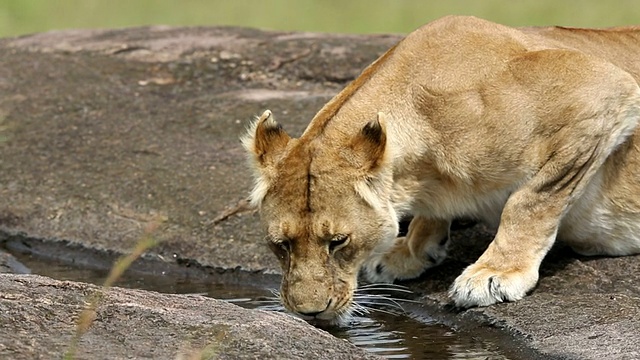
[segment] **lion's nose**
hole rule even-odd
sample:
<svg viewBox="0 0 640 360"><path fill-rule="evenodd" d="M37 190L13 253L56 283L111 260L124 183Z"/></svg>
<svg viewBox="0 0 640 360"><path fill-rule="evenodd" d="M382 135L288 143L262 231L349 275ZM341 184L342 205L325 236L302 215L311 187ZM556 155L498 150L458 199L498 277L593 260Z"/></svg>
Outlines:
<svg viewBox="0 0 640 360"><path fill-rule="evenodd" d="M330 299L324 308L320 310L316 309L308 309L303 305L297 307L296 312L300 314L305 316L314 317L328 309L331 304L332 300Z"/></svg>

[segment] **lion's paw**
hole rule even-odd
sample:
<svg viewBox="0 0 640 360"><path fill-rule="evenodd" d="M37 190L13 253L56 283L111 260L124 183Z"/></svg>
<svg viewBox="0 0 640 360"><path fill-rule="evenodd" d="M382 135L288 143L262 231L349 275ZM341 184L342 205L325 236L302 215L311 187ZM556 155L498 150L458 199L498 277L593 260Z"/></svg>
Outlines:
<svg viewBox="0 0 640 360"><path fill-rule="evenodd" d="M525 271L521 270L509 271L498 271L485 264L477 263L466 268L460 276L456 279L449 292L449 295L457 307L466 308L477 306L486 306L501 302L510 301L516 301L522 299L535 285L538 279L538 275L537 271Z"/></svg>
<svg viewBox="0 0 640 360"><path fill-rule="evenodd" d="M405 243L406 238L398 238L389 251L381 256L376 256L369 259L364 266L364 275L369 282L378 283L383 282L390 283L396 280L406 280L419 277L425 270L440 264L447 256L446 243L436 244L427 248L426 253L418 256L412 255Z"/></svg>

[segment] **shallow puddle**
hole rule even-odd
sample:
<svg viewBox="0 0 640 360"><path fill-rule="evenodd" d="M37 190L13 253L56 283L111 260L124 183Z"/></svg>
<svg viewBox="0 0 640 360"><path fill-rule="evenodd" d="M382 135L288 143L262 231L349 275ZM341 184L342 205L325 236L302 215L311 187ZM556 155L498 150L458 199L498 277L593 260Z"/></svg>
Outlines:
<svg viewBox="0 0 640 360"><path fill-rule="evenodd" d="M327 329L333 335L350 341L357 346L390 359L508 359L499 350L496 344L487 339L460 335L454 331L427 318L414 318L409 315L400 313L395 309L385 307L364 316L355 316L348 327ZM198 294L228 301L246 308L260 309L274 311L282 311L282 307L274 300L274 296L269 288L276 284L257 284L243 285L213 284L197 279L186 280L160 276L150 276L126 275L117 282L116 286L149 290L166 293L191 294ZM47 260L36 259L29 255L20 254L13 251L14 255L35 273L60 280L70 280L101 285L108 271L86 269Z"/></svg>

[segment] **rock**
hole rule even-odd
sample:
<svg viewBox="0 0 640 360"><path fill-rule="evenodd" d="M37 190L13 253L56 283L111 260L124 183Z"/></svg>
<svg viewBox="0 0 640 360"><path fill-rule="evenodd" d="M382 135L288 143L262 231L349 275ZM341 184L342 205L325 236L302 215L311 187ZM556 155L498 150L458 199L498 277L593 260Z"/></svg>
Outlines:
<svg viewBox="0 0 640 360"><path fill-rule="evenodd" d="M315 111L368 64L395 42L399 37L327 35L261 32L257 30L230 28L176 28L156 27L122 30L59 31L0 40L0 133L4 140L0 144L3 159L0 168L0 227L5 233L23 233L34 238L71 240L90 247L126 252L132 248L149 224L162 224L155 235L162 243L154 252L166 259L186 259L218 267L277 272L279 266L261 240L262 234L253 210L238 205L247 195L252 183L239 138L252 118L269 106L292 133L300 133ZM217 222L215 219L235 208L235 214ZM213 57L226 59L212 64Z"/></svg>
<svg viewBox="0 0 640 360"><path fill-rule="evenodd" d="M0 243L19 236L28 247L31 238L121 253L129 251L148 228L156 228L152 235L162 242L144 256L175 265L195 265L278 274L278 264L263 242L257 215L243 202L252 184L238 139L251 119L268 107L291 134L299 135L320 106L401 37L380 35L345 35L267 32L237 28L189 28L152 27L131 29L60 31L0 40L0 186ZM494 233L480 225L453 232L451 259L408 285L422 297L425 306L435 317L462 330L480 334L490 328L502 329L549 358L639 358L638 324L640 317L640 257L582 258L558 245L542 264L540 284L533 294L522 301L456 313L450 310L445 292L455 277L481 254ZM47 326L38 326L34 319L50 317L64 322L54 326L71 330L72 324L57 312L36 313L39 305L24 305L12 314L33 321L34 347L24 343L24 354L51 349L52 344L67 344L70 334L44 344L35 334L52 334ZM184 340L181 327L165 341ZM74 297L74 290L62 287L60 296ZM134 349L130 336L118 340ZM3 325L0 348L7 346ZM153 320L131 317L131 322ZM6 293L2 282L0 294Z"/></svg>
<svg viewBox="0 0 640 360"><path fill-rule="evenodd" d="M175 295L118 288L110 288L104 292L95 313L95 320L77 344L74 356L80 359L121 359L125 358L172 359L328 359L378 359L346 341L337 339L329 334L293 317L280 313L244 309L230 303L195 295ZM2 317L0 357L14 359L61 358L69 351L77 329L77 321L88 300L101 289L93 285L64 281L58 281L35 275L18 275L0 274L0 313Z"/></svg>
<svg viewBox="0 0 640 360"><path fill-rule="evenodd" d="M30 274L31 270L23 264L12 255L0 249L0 273L26 274Z"/></svg>

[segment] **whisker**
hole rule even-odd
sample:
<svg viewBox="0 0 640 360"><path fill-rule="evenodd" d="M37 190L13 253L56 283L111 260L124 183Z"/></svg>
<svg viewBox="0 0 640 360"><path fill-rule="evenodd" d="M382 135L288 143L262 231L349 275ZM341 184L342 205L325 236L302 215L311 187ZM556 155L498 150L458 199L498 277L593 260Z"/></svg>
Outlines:
<svg viewBox="0 0 640 360"><path fill-rule="evenodd" d="M360 289L364 289L379 288L377 287L384 288L397 290L412 291L407 287L394 284L376 283L374 284L361 285L357 288Z"/></svg>
<svg viewBox="0 0 640 360"><path fill-rule="evenodd" d="M287 311L282 304L282 297L280 292L276 289L269 289L269 292L274 296L262 296L250 302L257 305L259 309L271 311Z"/></svg>
<svg viewBox="0 0 640 360"><path fill-rule="evenodd" d="M357 297L363 299L396 299L388 294L354 294L354 297Z"/></svg>
<svg viewBox="0 0 640 360"><path fill-rule="evenodd" d="M352 312L359 315L367 315L371 312L366 307L361 305L362 304L354 303L352 305Z"/></svg>
<svg viewBox="0 0 640 360"><path fill-rule="evenodd" d="M354 297L363 298L382 298L387 299L402 300L404 299L394 297L389 294L375 294L361 293L358 293L354 294Z"/></svg>
<svg viewBox="0 0 640 360"><path fill-rule="evenodd" d="M383 305L393 306L405 312L404 308L402 306L398 301L403 301L403 299L398 299L386 296L372 295L374 296L368 295L358 295L353 298L360 303L365 303Z"/></svg>
<svg viewBox="0 0 640 360"><path fill-rule="evenodd" d="M403 293L413 294L414 292L410 290L404 289L399 289L384 287L371 287L364 289L360 288L355 290L354 292L358 292L373 291L393 291Z"/></svg>
<svg viewBox="0 0 640 360"><path fill-rule="evenodd" d="M356 297L360 299L376 299L392 301L393 302L402 301L403 299L398 298L394 297L389 294L355 294L354 297Z"/></svg>
<svg viewBox="0 0 640 360"><path fill-rule="evenodd" d="M404 313L406 312L402 306L391 303L386 302L374 301L359 301L360 304L364 306L364 305L368 305L385 306L397 309Z"/></svg>
<svg viewBox="0 0 640 360"><path fill-rule="evenodd" d="M390 299L398 301L405 302L420 303L420 301L412 299L401 298L395 297L390 294L381 293L372 293L354 292L354 297L363 298L381 298Z"/></svg>
<svg viewBox="0 0 640 360"><path fill-rule="evenodd" d="M335 324L339 326L343 326L347 325L350 321L354 313L362 315L361 312L365 312L366 314L366 309L357 304L353 303L349 307L345 308L337 314L336 320Z"/></svg>
<svg viewBox="0 0 640 360"><path fill-rule="evenodd" d="M256 299L261 300L276 300L280 299L280 296L258 296L260 297L256 297Z"/></svg>
<svg viewBox="0 0 640 360"><path fill-rule="evenodd" d="M423 302L418 300L410 299L406 299L394 298L395 301L406 303L421 304L423 304Z"/></svg>
<svg viewBox="0 0 640 360"><path fill-rule="evenodd" d="M399 314L394 312L378 308L371 307L363 305L360 304L360 306L366 309L368 314L372 311L378 312L390 315L396 316Z"/></svg>
<svg viewBox="0 0 640 360"><path fill-rule="evenodd" d="M369 284L366 284L359 287L362 288L367 288L372 287L383 286L392 288L396 288L408 290L409 288L405 286L399 284L389 283L373 283Z"/></svg>
<svg viewBox="0 0 640 360"><path fill-rule="evenodd" d="M278 299L275 299L271 300L256 300L252 301L253 303L262 304L279 304L281 301Z"/></svg>
<svg viewBox="0 0 640 360"><path fill-rule="evenodd" d="M358 298L356 299L358 303L371 303L386 304L391 306L400 307L402 306L397 302L396 302L391 299L383 298Z"/></svg>

